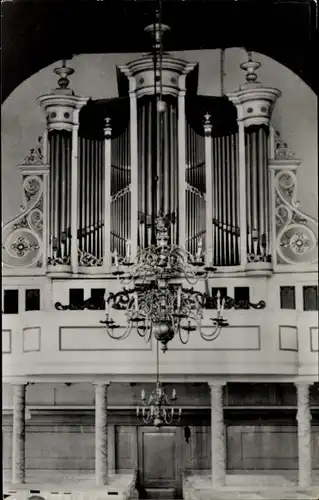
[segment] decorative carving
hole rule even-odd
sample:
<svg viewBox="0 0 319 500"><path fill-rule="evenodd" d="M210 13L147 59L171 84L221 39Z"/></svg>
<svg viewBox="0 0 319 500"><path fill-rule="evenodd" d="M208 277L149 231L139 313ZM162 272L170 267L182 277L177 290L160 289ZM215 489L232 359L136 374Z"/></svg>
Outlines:
<svg viewBox="0 0 319 500"><path fill-rule="evenodd" d="M109 293L107 301L108 304L112 304L112 308L119 310L126 310L129 302L133 300L135 292L149 288L150 292L152 291L152 283L140 285L134 288L128 289L124 287L121 291L114 294L113 293ZM193 289L183 289L184 293L188 291L188 300L192 302L195 308L197 303L199 304L207 309L217 309L217 297L210 297L200 292ZM258 310L266 308L266 302L262 300L255 304L250 302L247 300L241 300L237 301L231 297L225 296L224 309L247 310L251 308ZM80 303L71 303L67 305L62 305L59 301L55 305L56 310L82 310L86 309L90 310L95 309L102 309L100 304L93 303L92 299L88 299Z"/></svg>
<svg viewBox="0 0 319 500"><path fill-rule="evenodd" d="M284 142L281 137L279 132L275 130L275 158L278 159L287 159L285 160L293 159L295 158L295 154L293 153L291 149L288 148L287 143Z"/></svg>
<svg viewBox="0 0 319 500"><path fill-rule="evenodd" d="M34 148L30 149L30 151L29 155L24 158L23 166L24 165L42 165L44 161L43 150L43 137L39 135L38 140L38 145Z"/></svg>
<svg viewBox="0 0 319 500"><path fill-rule="evenodd" d="M271 255L263 254L259 254L249 253L247 256L247 261L248 263L265 262L271 262Z"/></svg>
<svg viewBox="0 0 319 500"><path fill-rule="evenodd" d="M65 256L63 257L48 257L47 261L50 266L66 265L70 265L71 261L71 257L69 256Z"/></svg>
<svg viewBox="0 0 319 500"><path fill-rule="evenodd" d="M35 243L33 243L24 237L18 237L17 241L11 244L11 249L15 252L18 257L24 257L26 253L37 250L40 246Z"/></svg>
<svg viewBox="0 0 319 500"><path fill-rule="evenodd" d="M24 175L22 179L22 187L23 203L21 209L21 214L5 225L2 232L3 246L3 262L5 266L12 267L39 267L39 262L42 262L43 240L43 206L44 202L43 197L43 185L44 179L43 174L32 174ZM38 162L34 154L32 162Z"/></svg>
<svg viewBox="0 0 319 500"><path fill-rule="evenodd" d="M99 267L103 265L103 258L98 258L91 254L82 250L78 249L78 262L80 266L89 267Z"/></svg>
<svg viewBox="0 0 319 500"><path fill-rule="evenodd" d="M317 254L318 236L318 221L312 217L302 212L299 208L299 203L296 198L297 182L296 176L294 172L290 170L281 170L276 173L275 180L275 200L276 208L275 212L276 220L277 256L279 264L315 263L318 258Z"/></svg>

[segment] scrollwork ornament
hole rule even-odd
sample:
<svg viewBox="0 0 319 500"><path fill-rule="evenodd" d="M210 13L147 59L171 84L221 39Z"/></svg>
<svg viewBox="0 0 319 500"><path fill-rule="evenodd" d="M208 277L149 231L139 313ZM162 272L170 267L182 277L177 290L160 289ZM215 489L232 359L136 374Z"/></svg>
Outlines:
<svg viewBox="0 0 319 500"><path fill-rule="evenodd" d="M283 170L277 173L275 179L275 204L276 229L277 237L277 259L279 264L310 264L316 262L318 259L317 251L318 237L317 233L318 229L318 221L312 217L302 212L299 208L299 203L296 198L297 181L295 173L291 171Z"/></svg>
<svg viewBox="0 0 319 500"><path fill-rule="evenodd" d="M26 217L24 217L19 220L19 221L14 224L13 225L13 230L18 230L16 229L24 228L28 227L28 222Z"/></svg>
<svg viewBox="0 0 319 500"><path fill-rule="evenodd" d="M98 258L91 254L80 249L78 249L78 262L80 266L87 267L99 267L103 265L103 258Z"/></svg>
<svg viewBox="0 0 319 500"><path fill-rule="evenodd" d="M39 177L35 176L27 176L24 181L23 183L23 187L26 199L29 201L40 191L42 183L42 181Z"/></svg>

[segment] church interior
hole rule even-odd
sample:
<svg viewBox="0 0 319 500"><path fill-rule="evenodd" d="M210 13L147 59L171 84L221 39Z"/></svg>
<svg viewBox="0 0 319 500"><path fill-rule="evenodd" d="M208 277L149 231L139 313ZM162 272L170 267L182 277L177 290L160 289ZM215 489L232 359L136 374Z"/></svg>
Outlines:
<svg viewBox="0 0 319 500"><path fill-rule="evenodd" d="M313 62L315 36L313 2L306 9L300 4L276 3L257 9L257 2L194 0L43 1L10 0L3 2L2 153L2 405L3 493L8 500L102 500L114 495L119 499L254 500L319 499L319 418L317 82Z"/></svg>

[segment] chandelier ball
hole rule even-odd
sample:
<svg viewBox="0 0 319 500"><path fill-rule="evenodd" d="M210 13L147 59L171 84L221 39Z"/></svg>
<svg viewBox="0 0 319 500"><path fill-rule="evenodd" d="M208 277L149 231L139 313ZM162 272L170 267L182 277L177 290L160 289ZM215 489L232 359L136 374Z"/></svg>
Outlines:
<svg viewBox="0 0 319 500"><path fill-rule="evenodd" d="M169 341L173 339L174 335L174 331L172 327L172 325L170 321L161 321L153 324L152 329L155 338L165 346Z"/></svg>

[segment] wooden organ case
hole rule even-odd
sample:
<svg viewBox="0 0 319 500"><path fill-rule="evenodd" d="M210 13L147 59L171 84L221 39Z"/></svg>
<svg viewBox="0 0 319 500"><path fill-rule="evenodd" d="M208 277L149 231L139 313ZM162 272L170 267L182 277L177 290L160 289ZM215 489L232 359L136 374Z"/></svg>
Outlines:
<svg viewBox="0 0 319 500"><path fill-rule="evenodd" d="M64 84L50 94L39 98L47 118L50 176L50 191L48 211L48 269L76 272L109 272L119 259L128 256L133 259L140 248L156 243L155 222L160 213L170 220L169 232L170 244L183 246L194 257L200 247L208 265L242 268L256 262L268 268L271 264L271 235L268 166L268 128L273 105L280 93L277 89L266 88L256 81L255 64L251 60L241 66L247 71L247 82L237 91L227 96L214 97L197 95L198 66L163 52L161 64L161 100L162 110L158 110L159 78L158 71L154 69L154 54L148 54L117 68L118 98L91 100L77 96Z"/></svg>

